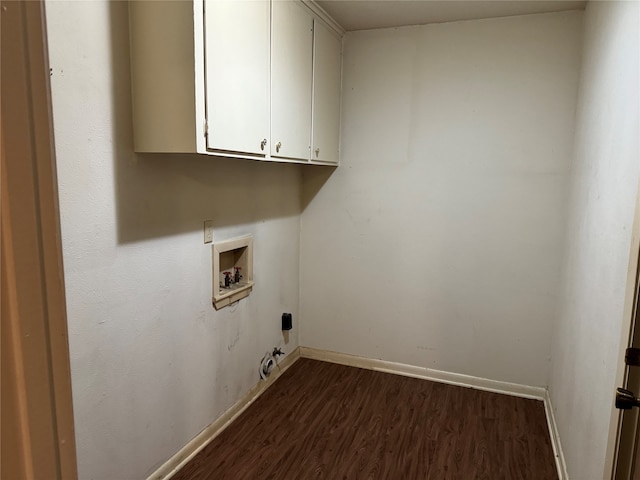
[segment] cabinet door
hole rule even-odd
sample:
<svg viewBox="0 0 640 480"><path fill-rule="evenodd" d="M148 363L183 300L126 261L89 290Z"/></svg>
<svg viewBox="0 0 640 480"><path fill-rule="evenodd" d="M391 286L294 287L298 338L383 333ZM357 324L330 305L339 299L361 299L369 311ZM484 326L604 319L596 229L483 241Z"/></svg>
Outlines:
<svg viewBox="0 0 640 480"><path fill-rule="evenodd" d="M206 114L208 126L207 145L208 149L264 156L268 153L269 121L270 5L268 0L235 1L231 0L205 1Z"/></svg>
<svg viewBox="0 0 640 480"><path fill-rule="evenodd" d="M339 155L340 111L341 76L341 40L322 22L314 21L314 55L313 78L313 100L312 145L311 160L337 164Z"/></svg>
<svg viewBox="0 0 640 480"><path fill-rule="evenodd" d="M272 79L271 90L272 94L271 113L271 155L275 157L308 160L310 155L312 77L313 19L303 6L297 2L283 0L272 2Z"/></svg>

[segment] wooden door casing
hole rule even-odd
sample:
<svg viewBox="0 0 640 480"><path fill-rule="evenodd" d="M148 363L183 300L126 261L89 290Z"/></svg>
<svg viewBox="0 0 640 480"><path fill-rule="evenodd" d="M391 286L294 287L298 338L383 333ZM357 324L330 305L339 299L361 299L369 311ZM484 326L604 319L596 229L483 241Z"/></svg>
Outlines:
<svg viewBox="0 0 640 480"><path fill-rule="evenodd" d="M43 1L2 1L2 108L0 120L2 136L2 225L1 229L2 281L2 478L19 478L76 479L77 475L61 243L52 123L48 65Z"/></svg>

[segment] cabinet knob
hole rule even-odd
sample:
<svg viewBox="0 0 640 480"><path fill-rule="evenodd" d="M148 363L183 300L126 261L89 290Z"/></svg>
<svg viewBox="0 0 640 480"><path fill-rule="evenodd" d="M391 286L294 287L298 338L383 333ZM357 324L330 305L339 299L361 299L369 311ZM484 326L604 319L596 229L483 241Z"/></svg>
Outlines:
<svg viewBox="0 0 640 480"><path fill-rule="evenodd" d="M319 155L320 150L321 149L317 148L315 150L316 157L320 156Z"/></svg>
<svg viewBox="0 0 640 480"><path fill-rule="evenodd" d="M279 141L276 145L276 151L278 154L282 145L281 141L280 143Z"/></svg>
<svg viewBox="0 0 640 480"><path fill-rule="evenodd" d="M260 143L261 150L265 151L264 150L267 143L267 141L268 140L264 139L260 142Z"/></svg>

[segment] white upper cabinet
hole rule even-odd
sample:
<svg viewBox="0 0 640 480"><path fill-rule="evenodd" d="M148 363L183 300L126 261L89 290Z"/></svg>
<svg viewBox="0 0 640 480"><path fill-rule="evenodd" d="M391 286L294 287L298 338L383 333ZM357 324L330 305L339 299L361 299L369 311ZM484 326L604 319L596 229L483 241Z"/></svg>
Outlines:
<svg viewBox="0 0 640 480"><path fill-rule="evenodd" d="M136 152L173 153L206 153L204 130L205 117L204 88L204 60L202 2L158 1L131 1L129 6L130 47L134 148Z"/></svg>
<svg viewBox="0 0 640 480"><path fill-rule="evenodd" d="M204 2L205 22L205 48L207 140L207 149L264 156L268 153L269 127L270 5L267 0L239 1L227 0L218 0Z"/></svg>
<svg viewBox="0 0 640 480"><path fill-rule="evenodd" d="M308 160L310 156L311 135L312 77L313 19L308 11L300 3L293 1L279 0L272 3L272 50L271 85L271 156L302 160Z"/></svg>
<svg viewBox="0 0 640 480"><path fill-rule="evenodd" d="M207 0L159 1L129 1L130 37L134 147L136 152L194 153L241 158L290 162L336 164L338 159L340 108L341 28L310 0Z"/></svg>
<svg viewBox="0 0 640 480"><path fill-rule="evenodd" d="M340 38L323 23L316 20L314 24L314 35L313 98L312 145L311 161L338 163L339 155L340 114L341 74L341 51L342 43Z"/></svg>

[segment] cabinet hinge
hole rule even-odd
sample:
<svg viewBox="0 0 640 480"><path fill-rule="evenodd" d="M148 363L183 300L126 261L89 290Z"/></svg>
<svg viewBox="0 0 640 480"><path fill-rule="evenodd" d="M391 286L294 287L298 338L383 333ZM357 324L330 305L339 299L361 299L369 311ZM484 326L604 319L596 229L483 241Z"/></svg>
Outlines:
<svg viewBox="0 0 640 480"><path fill-rule="evenodd" d="M204 133L205 137L208 137L208 132L209 134L208 127L208 122L206 119L204 122Z"/></svg>

